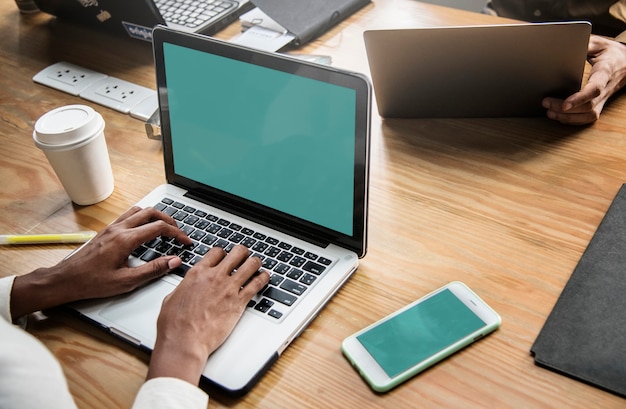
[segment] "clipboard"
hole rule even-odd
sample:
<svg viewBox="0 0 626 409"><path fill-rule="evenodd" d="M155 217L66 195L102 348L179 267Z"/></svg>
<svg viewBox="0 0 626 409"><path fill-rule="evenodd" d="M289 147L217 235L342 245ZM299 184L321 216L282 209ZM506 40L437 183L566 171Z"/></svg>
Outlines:
<svg viewBox="0 0 626 409"><path fill-rule="evenodd" d="M293 43L297 46L303 45L319 36L372 1L370 0L252 0L253 4L279 24L295 37Z"/></svg>
<svg viewBox="0 0 626 409"><path fill-rule="evenodd" d="M578 263L531 349L536 364L614 393L626 398L626 185L622 185Z"/></svg>

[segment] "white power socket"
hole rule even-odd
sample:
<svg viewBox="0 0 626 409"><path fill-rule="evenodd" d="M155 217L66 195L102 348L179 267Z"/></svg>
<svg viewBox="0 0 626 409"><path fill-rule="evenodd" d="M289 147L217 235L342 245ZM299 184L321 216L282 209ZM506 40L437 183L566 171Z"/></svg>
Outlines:
<svg viewBox="0 0 626 409"><path fill-rule="evenodd" d="M80 92L79 96L85 99L102 105L124 113L130 113L133 108L148 98L153 98L156 102L156 91L110 76L91 84Z"/></svg>
<svg viewBox="0 0 626 409"><path fill-rule="evenodd" d="M33 77L33 81L68 93L72 95L77 96L90 85L107 77L106 75L65 62L59 62L48 67L39 72Z"/></svg>
<svg viewBox="0 0 626 409"><path fill-rule="evenodd" d="M154 115L158 108L158 99L156 91L138 85L65 62L59 62L45 68L33 77L33 81L85 99L130 115L135 118L146 121Z"/></svg>

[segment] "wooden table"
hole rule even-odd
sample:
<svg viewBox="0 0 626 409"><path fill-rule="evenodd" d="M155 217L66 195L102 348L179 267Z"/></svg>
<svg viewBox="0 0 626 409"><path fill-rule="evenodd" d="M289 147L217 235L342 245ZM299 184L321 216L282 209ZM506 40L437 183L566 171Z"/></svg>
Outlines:
<svg viewBox="0 0 626 409"><path fill-rule="evenodd" d="M245 398L235 400L212 392L210 407L276 408L311 407L369 408L442 407L605 408L626 406L624 399L533 365L529 350L577 262L626 175L626 99L619 97L608 106L599 121L590 127L567 127L542 119L467 119L381 120L373 109L369 232L369 250L356 274ZM11 0L0 4L0 209L0 233L26 233L101 229L164 179L160 142L147 139L142 121L32 82L32 75L54 62L66 61L155 89L151 49L148 43L115 38L56 22L46 14L20 15ZM503 325L497 332L383 396L372 392L339 352L342 338L453 279L466 282L502 315ZM29 330L59 358L80 408L128 408L146 373L148 357L100 332L67 317L53 315L46 319L34 320ZM44 156L33 144L31 133L35 120L53 107L84 102L101 112L106 122L106 135L116 183L115 193L101 204L85 207L72 206ZM498 19L407 0L378 0L298 52L331 55L335 66L369 73L361 34L365 29L491 23ZM37 267L57 263L73 246L2 247L2 275L26 273ZM217 36L228 39L237 34L239 27L235 23Z"/></svg>

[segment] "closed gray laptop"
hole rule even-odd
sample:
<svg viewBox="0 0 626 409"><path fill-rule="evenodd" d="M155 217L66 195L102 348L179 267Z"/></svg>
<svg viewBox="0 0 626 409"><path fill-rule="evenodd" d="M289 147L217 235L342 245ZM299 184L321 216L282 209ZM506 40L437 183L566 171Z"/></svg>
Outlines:
<svg viewBox="0 0 626 409"><path fill-rule="evenodd" d="M391 118L465 117L513 117L546 115L540 103L545 96L564 98L579 90L581 85L591 27L588 22L563 22L559 23L526 23L520 24L365 31L364 38L379 115Z"/></svg>

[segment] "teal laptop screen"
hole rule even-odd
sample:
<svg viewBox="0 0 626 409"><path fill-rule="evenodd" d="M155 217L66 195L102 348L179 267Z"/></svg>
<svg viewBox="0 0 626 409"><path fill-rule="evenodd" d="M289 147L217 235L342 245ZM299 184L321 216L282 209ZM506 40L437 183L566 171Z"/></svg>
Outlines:
<svg viewBox="0 0 626 409"><path fill-rule="evenodd" d="M174 173L211 187L347 235L353 235L355 164L355 136L356 92L352 89L171 44L164 43L165 74L167 84Z"/></svg>

